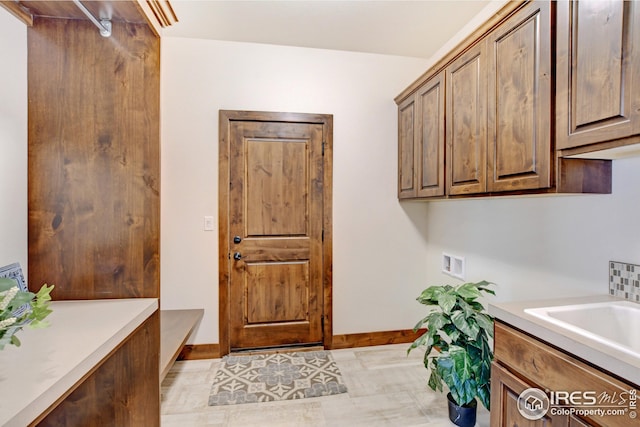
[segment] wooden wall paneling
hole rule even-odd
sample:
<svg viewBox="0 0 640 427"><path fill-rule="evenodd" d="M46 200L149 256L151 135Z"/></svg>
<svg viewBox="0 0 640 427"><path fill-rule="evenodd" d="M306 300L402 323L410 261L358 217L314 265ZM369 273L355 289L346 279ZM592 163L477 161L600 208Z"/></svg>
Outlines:
<svg viewBox="0 0 640 427"><path fill-rule="evenodd" d="M31 289L39 288L43 282L54 284L53 299L84 299L140 297L159 297L159 42L146 25L113 22L113 36L104 39L89 21L37 18L28 30L29 130L28 166L29 244L29 285Z"/></svg>
<svg viewBox="0 0 640 427"><path fill-rule="evenodd" d="M159 311L156 311L111 354L93 372L71 389L69 394L32 424L40 426L90 426L99 427L124 426L160 426L159 363Z"/></svg>
<svg viewBox="0 0 640 427"><path fill-rule="evenodd" d="M381 331L376 332L360 333L337 335L333 337L333 342L332 346L327 348L336 349L355 348L359 347L407 343L411 343L425 332L425 328L415 332L412 330Z"/></svg>

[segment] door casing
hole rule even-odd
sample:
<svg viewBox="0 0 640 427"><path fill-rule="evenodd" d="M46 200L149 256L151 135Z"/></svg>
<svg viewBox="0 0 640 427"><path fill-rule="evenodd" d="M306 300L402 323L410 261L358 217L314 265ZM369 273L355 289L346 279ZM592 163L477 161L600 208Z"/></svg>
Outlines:
<svg viewBox="0 0 640 427"><path fill-rule="evenodd" d="M333 333L332 322L332 157L333 135L333 115L323 114L219 110L219 189L218 193L219 225L219 340L220 357L230 352L230 264L229 203L230 169L229 165L230 151L230 124L234 121L244 121L321 124L323 128L323 220L322 262L323 288L322 302L323 312L323 345L325 349L331 349Z"/></svg>

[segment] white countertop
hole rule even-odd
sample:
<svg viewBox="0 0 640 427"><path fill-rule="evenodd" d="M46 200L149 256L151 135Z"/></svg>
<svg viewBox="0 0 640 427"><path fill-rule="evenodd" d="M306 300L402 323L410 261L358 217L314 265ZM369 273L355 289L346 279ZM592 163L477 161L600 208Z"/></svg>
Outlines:
<svg viewBox="0 0 640 427"><path fill-rule="evenodd" d="M523 311L530 308L593 303L612 301L618 301L622 299L607 295L595 295L595 296L522 301L489 304L489 313L498 319L586 361L594 365L612 373L638 386L640 385L640 360L626 353L531 315ZM631 329L637 325L629 325Z"/></svg>
<svg viewBox="0 0 640 427"><path fill-rule="evenodd" d="M0 353L0 426L24 426L30 423L99 363L132 332L158 309L158 300L151 298L69 301L52 301L50 307L53 311L47 318L51 326L43 329L31 329L26 327L17 334L22 343L20 347L8 345Z"/></svg>

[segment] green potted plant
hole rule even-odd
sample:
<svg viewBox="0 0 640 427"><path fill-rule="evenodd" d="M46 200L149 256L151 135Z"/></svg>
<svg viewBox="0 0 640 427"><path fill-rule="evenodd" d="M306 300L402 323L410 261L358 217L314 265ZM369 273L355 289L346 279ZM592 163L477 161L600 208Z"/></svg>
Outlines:
<svg viewBox="0 0 640 427"><path fill-rule="evenodd" d="M424 290L416 300L420 303L434 308L414 326L414 333L425 326L427 331L412 343L407 352L419 347L426 347L424 362L425 367L430 370L429 387L435 391L443 391L443 382L448 387L449 417L454 424L463 427L476 425L477 398L488 410L490 406L490 371L493 353L489 343L489 337L493 337L493 319L477 299L484 293L495 295L494 291L488 288L492 284L486 281L481 281L476 283L466 283L456 287L448 285L440 286L431 286Z"/></svg>
<svg viewBox="0 0 640 427"><path fill-rule="evenodd" d="M20 346L20 341L15 334L27 325L33 328L39 328L48 326L48 323L44 320L51 312L49 305L51 298L50 293L54 286L43 285L36 294L26 291L20 290L17 284L13 279L7 278L0 278L0 351L8 344Z"/></svg>

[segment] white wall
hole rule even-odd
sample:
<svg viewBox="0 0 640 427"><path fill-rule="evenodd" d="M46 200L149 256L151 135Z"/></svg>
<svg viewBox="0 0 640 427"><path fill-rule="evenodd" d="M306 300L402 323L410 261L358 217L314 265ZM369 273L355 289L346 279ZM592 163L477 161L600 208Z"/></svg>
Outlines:
<svg viewBox="0 0 640 427"><path fill-rule="evenodd" d="M497 300L533 299L575 295L604 294L608 291L608 261L612 260L640 264L640 226L638 222L640 209L640 158L614 160L613 169L613 193L609 195L581 195L455 200L429 203L426 214L428 223L427 281L434 282L447 280L453 283L461 283L439 272L441 252L445 251L466 257L468 280L475 281L484 279L496 282Z"/></svg>
<svg viewBox="0 0 640 427"><path fill-rule="evenodd" d="M490 280L496 283L496 301L543 298L581 294L602 294L608 292L608 261L613 260L640 264L640 228L637 221L640 208L640 157L613 161L613 195L582 195L453 200L428 203L426 208L427 228L426 282L430 284L443 283L458 284L463 282L440 273L442 252L466 257L466 281ZM428 65L434 63L504 5L505 0L495 0L486 7L428 61Z"/></svg>
<svg viewBox="0 0 640 427"><path fill-rule="evenodd" d="M640 263L640 235L636 221L640 197L640 158L617 160L614 164L614 195L551 196L457 200L424 203L408 202L398 203L396 196L397 131L395 97L445 51L458 43L505 2L496 0L445 46L444 50L429 60L251 44L172 38L162 39L162 236L161 304L164 309L205 307L205 317L190 343L218 343L217 233L202 231L203 215L217 216L217 113L219 109L286 111L334 114L334 334L340 334L411 328L423 311L414 299L428 284L462 283L440 272L442 251L467 257L467 281L486 279L497 283L497 300L507 300L608 292L608 260Z"/></svg>
<svg viewBox="0 0 640 427"><path fill-rule="evenodd" d="M2 203L0 210L0 266L19 261L26 275L27 271L27 45L26 26L16 18L4 10L0 9L0 82L0 163L0 199Z"/></svg>
<svg viewBox="0 0 640 427"><path fill-rule="evenodd" d="M213 215L217 219L218 109L325 113L334 115L334 247L334 334L411 328L420 316L420 307L408 308L424 286L426 249L424 204L399 204L396 195L397 110L393 98L425 70L426 60L410 58L266 45L163 37L161 75L162 137L161 244L161 308L205 308L205 317L191 339L193 343L218 343L218 271L217 232L203 232L203 215Z"/></svg>

